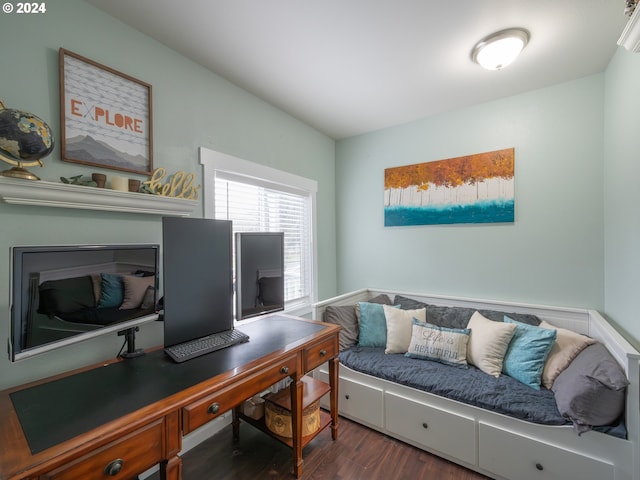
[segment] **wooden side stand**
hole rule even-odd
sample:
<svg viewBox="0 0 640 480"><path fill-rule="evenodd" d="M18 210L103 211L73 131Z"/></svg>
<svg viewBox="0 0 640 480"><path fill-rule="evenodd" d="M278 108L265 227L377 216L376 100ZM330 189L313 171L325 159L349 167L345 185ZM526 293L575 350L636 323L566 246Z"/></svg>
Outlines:
<svg viewBox="0 0 640 480"><path fill-rule="evenodd" d="M293 438L288 436L281 436L269 429L265 421L265 416L258 420L245 415L239 406L234 410L233 433L234 442L239 440L239 427L240 419L267 433L289 447L293 448ZM330 385L308 376L304 376L301 381L303 388L303 394L302 411L306 410L309 406L331 391ZM302 436L301 444L303 448L322 431L331 424L331 415L321 409L319 413L320 419L320 425L318 429L311 434ZM276 405L290 412L292 409L289 391L282 391L277 394L270 394L264 397Z"/></svg>
<svg viewBox="0 0 640 480"><path fill-rule="evenodd" d="M293 473L298 478L302 472L302 449L308 444L319 434L331 425L332 439L336 441L338 433L338 425L337 404L337 389L326 383L305 374L299 381L294 381L290 384L288 396L284 391L273 394L269 394L265 398L291 413L292 429L300 434L294 434L290 437L276 434L267 427L264 416L258 420L244 414L241 406L234 408L232 424L234 442L239 442L239 433L240 419L271 436L277 440L293 449L294 457ZM331 411L327 412L321 409L319 412L320 420L319 428L309 435L302 435L302 427L303 413L309 406L318 401L326 394L330 394ZM329 361L331 371L336 369L337 358Z"/></svg>

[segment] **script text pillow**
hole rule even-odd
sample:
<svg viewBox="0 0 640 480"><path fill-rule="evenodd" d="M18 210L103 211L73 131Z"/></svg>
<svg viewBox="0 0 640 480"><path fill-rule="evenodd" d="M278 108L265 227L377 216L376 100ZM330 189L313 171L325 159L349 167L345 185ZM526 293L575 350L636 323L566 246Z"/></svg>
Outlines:
<svg viewBox="0 0 640 480"><path fill-rule="evenodd" d="M406 353L408 349L412 334L412 321L414 318L422 322L426 321L426 308L411 310L402 310L393 306L383 305L383 310L385 315L387 335L386 336L386 345L385 354L402 353Z"/></svg>
<svg viewBox="0 0 640 480"><path fill-rule="evenodd" d="M476 311L472 316L468 323L467 328L471 330L467 351L467 361L484 372L495 377L499 377L503 366L504 357L510 342L515 332L516 325L502 322L493 321L486 318Z"/></svg>
<svg viewBox="0 0 640 480"><path fill-rule="evenodd" d="M467 363L466 356L470 330L468 329L454 329L432 325L414 319L412 322L412 334L409 347L405 356L413 358L431 360L458 367L467 368Z"/></svg>
<svg viewBox="0 0 640 480"><path fill-rule="evenodd" d="M513 378L537 390L540 389L541 376L547 357L556 338L556 331L542 328L522 323L505 316L504 323L512 323L516 325L516 329L504 358L502 371Z"/></svg>

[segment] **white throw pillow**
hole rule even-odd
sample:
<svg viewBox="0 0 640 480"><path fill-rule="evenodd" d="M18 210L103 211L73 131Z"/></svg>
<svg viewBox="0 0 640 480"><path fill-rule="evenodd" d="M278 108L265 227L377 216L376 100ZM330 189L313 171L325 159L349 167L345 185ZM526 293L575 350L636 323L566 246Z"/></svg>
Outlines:
<svg viewBox="0 0 640 480"><path fill-rule="evenodd" d="M422 322L426 322L426 308L411 310L403 310L393 306L383 305L387 329L387 338L385 352L386 354L399 353L407 353L412 335L412 322L413 317Z"/></svg>
<svg viewBox="0 0 640 480"><path fill-rule="evenodd" d="M484 372L495 377L499 377L503 367L504 357L507 351L510 342L516 330L516 325L512 324L494 321L488 319L476 311L472 316L468 323L467 328L471 330L468 344L467 357L467 362L475 366Z"/></svg>
<svg viewBox="0 0 640 480"><path fill-rule="evenodd" d="M538 327L549 329L553 329L557 331L556 339L547 358L542 375L542 384L550 390L555 380L568 366L586 347L595 343L594 339L567 329L558 328L543 320Z"/></svg>

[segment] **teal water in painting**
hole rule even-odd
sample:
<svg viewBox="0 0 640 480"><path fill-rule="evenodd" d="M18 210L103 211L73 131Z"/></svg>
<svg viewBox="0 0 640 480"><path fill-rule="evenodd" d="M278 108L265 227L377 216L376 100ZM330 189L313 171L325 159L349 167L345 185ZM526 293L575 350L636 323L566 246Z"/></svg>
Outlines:
<svg viewBox="0 0 640 480"><path fill-rule="evenodd" d="M384 219L384 226L406 226L425 225L471 223L503 223L514 222L514 199L506 200L481 201L473 204L457 205L417 206L385 206Z"/></svg>

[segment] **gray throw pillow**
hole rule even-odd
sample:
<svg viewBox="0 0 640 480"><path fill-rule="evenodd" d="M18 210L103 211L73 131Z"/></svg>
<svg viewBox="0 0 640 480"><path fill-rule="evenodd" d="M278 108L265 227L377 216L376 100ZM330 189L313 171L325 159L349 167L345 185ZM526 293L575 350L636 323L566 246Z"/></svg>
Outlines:
<svg viewBox="0 0 640 480"><path fill-rule="evenodd" d="M391 299L388 295L384 294L380 294L366 301L366 303L370 303L386 305L392 305ZM355 304L355 310L357 323L359 327L360 321L360 302Z"/></svg>
<svg viewBox="0 0 640 480"><path fill-rule="evenodd" d="M404 310L415 310L428 307L426 303L413 299L399 295L395 295L393 304Z"/></svg>
<svg viewBox="0 0 640 480"><path fill-rule="evenodd" d="M565 417L571 420L578 431L588 430L591 426L608 425L617 420L624 411L625 403L625 390L629 383L623 370L603 344L598 342L585 348L556 379L552 386L559 412Z"/></svg>
<svg viewBox="0 0 640 480"><path fill-rule="evenodd" d="M429 305L423 302L399 295L395 295L393 304L398 306L402 309L412 309L427 308L427 321L432 324L443 327L464 329L466 327L472 315L477 311L490 320L502 322L505 315L514 320L523 323L536 326L540 324L540 319L536 316L531 314L515 313L508 313L490 310L479 310L470 308Z"/></svg>
<svg viewBox="0 0 640 480"><path fill-rule="evenodd" d="M427 322L439 326L448 328L463 329L467 327L470 319L477 310L468 308L458 307L452 307L429 305L427 308Z"/></svg>
<svg viewBox="0 0 640 480"><path fill-rule="evenodd" d="M481 309L478 310L470 308L460 307L446 307L430 305L427 308L427 318L428 322L438 325L450 328L466 328L469 321L473 314L477 311L486 318L493 321L503 322L505 316L522 323L536 326L540 324L540 320L537 316L529 314L511 313Z"/></svg>
<svg viewBox="0 0 640 480"><path fill-rule="evenodd" d="M367 303L371 303L382 304L390 305L392 304L391 300L389 296L385 294L381 294L368 300L366 300Z"/></svg>
<svg viewBox="0 0 640 480"><path fill-rule="evenodd" d="M476 310L466 308L430 305L420 301L399 295L394 296L394 305L398 305L402 309L414 309L427 308L427 319L428 323L441 327L461 329L466 328L470 318Z"/></svg>
<svg viewBox="0 0 640 480"><path fill-rule="evenodd" d="M358 323L356 315L356 308L353 304L348 306L327 306L323 314L323 321L341 326L342 328L339 334L339 347L341 351L357 344L359 332Z"/></svg>
<svg viewBox="0 0 640 480"><path fill-rule="evenodd" d="M504 321L504 317L506 316L521 323L523 323L534 326L538 326L542 321L537 316L532 314L509 312L505 312L489 310L478 310L482 315L491 320L498 321Z"/></svg>

